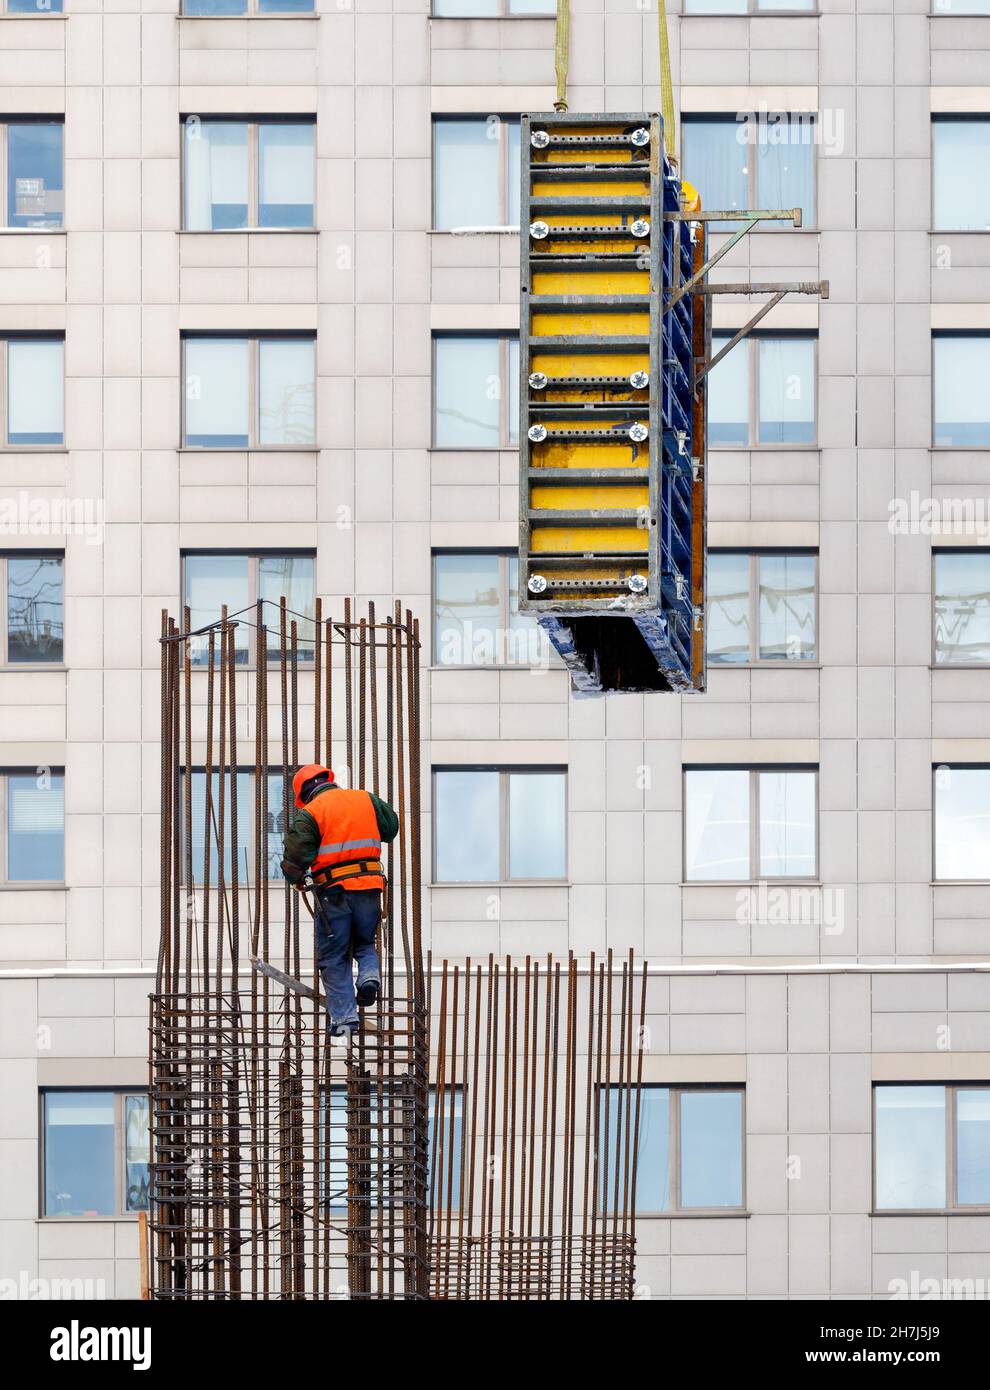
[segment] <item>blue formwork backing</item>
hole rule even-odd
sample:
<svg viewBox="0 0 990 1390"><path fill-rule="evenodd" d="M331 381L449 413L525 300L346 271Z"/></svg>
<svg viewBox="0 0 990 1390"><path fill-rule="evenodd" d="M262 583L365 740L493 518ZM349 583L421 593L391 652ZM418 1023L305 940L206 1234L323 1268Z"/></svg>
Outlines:
<svg viewBox="0 0 990 1390"><path fill-rule="evenodd" d="M662 463L660 483L660 615L637 618L637 625L674 689L692 689L692 643L693 609L691 589L692 559L692 328L693 298L689 293L661 316L661 387ZM664 220L662 236L663 303L666 307L678 287L691 277L693 269L693 249L689 222ZM678 212L681 185L665 157L663 198L665 212Z"/></svg>

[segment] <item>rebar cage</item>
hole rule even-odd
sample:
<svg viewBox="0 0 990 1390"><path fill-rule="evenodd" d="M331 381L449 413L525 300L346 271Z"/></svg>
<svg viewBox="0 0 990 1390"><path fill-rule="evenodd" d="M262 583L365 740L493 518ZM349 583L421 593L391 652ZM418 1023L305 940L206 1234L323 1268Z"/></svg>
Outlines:
<svg viewBox="0 0 990 1390"><path fill-rule="evenodd" d="M162 615L162 916L156 989L150 1001L151 1178L149 1288L156 1299L629 1299L633 1293L636 1169L646 972L632 963L556 961L425 962L421 920L419 635L416 620L399 608L384 621L345 602L341 619L293 615L282 599L192 630L187 609L181 625ZM310 760L332 766L339 782L378 792L399 813L399 835L385 850L386 889L380 934L384 989L351 1045L327 1039L325 1003L304 898L281 877L279 862L295 767Z"/></svg>
<svg viewBox="0 0 990 1390"><path fill-rule="evenodd" d="M181 627L162 615L161 945L150 1017L152 1168L150 1287L153 1298L422 1298L428 1294L427 1207L428 1044L421 932L419 673L419 625L407 611L379 620L372 603L359 618L345 600L342 618L293 614L283 600L229 615L194 632L186 608ZM291 776L298 765L312 761L333 766L339 783L375 790L399 812L399 834L383 853L387 882L380 932L384 988L352 1047L330 1043L304 903L278 870L282 836L292 812Z"/></svg>

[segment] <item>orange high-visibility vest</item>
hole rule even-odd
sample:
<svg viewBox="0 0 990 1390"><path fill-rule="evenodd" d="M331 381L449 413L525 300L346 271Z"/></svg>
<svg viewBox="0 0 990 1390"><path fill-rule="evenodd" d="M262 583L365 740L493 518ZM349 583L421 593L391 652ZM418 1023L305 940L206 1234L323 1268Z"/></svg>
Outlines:
<svg viewBox="0 0 990 1390"><path fill-rule="evenodd" d="M310 869L317 876L323 871L322 883L329 881L338 886L353 890L384 889L384 879L380 869L381 843L374 806L367 791L338 788L320 793L305 806L305 810L316 820L320 830L320 850ZM370 863L378 863L379 872L367 872L364 867ZM339 871L327 876L326 871L342 865Z"/></svg>

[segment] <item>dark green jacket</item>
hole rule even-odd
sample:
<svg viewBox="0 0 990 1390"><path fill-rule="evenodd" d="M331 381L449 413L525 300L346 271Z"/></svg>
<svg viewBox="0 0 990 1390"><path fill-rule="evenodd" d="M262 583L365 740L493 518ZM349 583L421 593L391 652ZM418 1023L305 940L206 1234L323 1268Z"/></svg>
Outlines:
<svg viewBox="0 0 990 1390"><path fill-rule="evenodd" d="M320 830L316 819L304 808L297 811L284 838L284 857L304 870L310 867L318 855L321 839ZM394 839L399 827L398 816L388 803L369 792L375 811L379 835L382 841L387 843ZM319 788L310 800L310 804L318 797L332 794L336 788L333 784Z"/></svg>

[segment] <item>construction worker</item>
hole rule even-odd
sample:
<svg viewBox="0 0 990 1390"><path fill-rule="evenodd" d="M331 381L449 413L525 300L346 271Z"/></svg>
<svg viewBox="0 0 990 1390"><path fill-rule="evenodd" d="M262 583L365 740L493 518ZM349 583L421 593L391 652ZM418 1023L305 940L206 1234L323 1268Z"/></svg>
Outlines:
<svg viewBox="0 0 990 1390"><path fill-rule="evenodd" d="M284 837L283 875L293 884L300 887L308 872L312 877L317 900L315 952L326 993L331 1036L347 1039L359 1028L357 1008L374 1005L380 990L380 965L375 943L385 881L381 861L381 843L392 841L398 830L398 816L389 804L368 791L343 789L336 784L332 770L320 764L300 766L292 781L297 813ZM356 992L351 962L356 961L358 970Z"/></svg>

